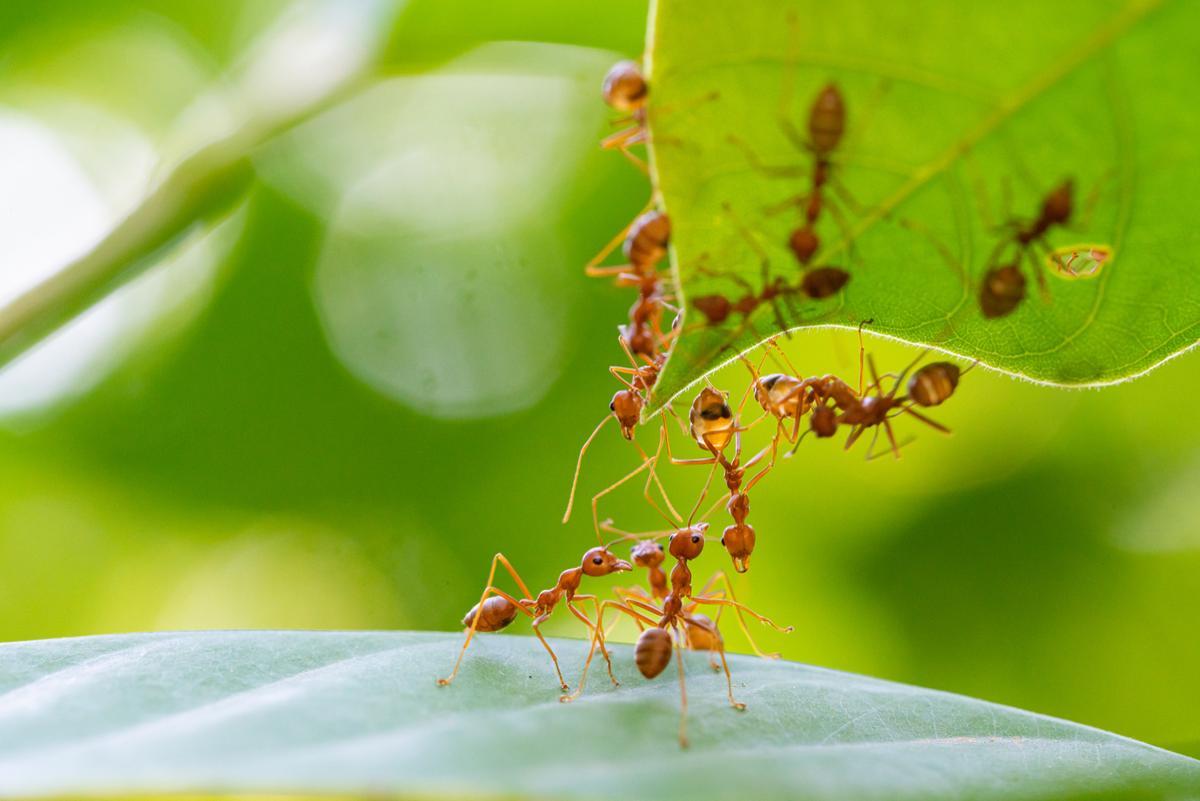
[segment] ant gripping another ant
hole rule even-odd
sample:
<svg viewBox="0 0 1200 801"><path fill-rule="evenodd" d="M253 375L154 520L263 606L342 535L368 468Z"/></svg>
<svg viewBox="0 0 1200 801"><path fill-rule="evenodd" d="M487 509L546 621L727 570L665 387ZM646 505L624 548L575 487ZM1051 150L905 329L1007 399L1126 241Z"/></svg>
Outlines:
<svg viewBox="0 0 1200 801"><path fill-rule="evenodd" d="M611 677L611 660L602 641L602 634L587 616L575 604L579 601L592 601L599 619L601 609L597 596L578 594L583 576L598 577L632 570L632 564L613 555L607 547L601 546L585 551L579 566L563 571L554 585L533 596L525 583L506 557L498 552L493 558L486 586L478 603L464 616L462 623L466 628L466 638L450 676L437 680L439 686L449 685L457 675L468 647L477 631L492 632L505 629L520 612L532 618L532 629L550 656L563 691L570 689L563 677L556 655L540 631L540 626L553 612L560 601L564 601L570 612L584 624L593 635L593 643L600 637L600 647L609 666ZM498 564L503 566L519 587L524 597L518 598L493 585Z"/></svg>
<svg viewBox="0 0 1200 801"><path fill-rule="evenodd" d="M694 613L698 605L728 606L750 615L761 622L783 632L790 632L792 627L781 627L738 601L705 593L693 594L691 572L688 563L699 556L704 546L707 523L698 523L675 531L669 535L668 550L677 562L670 575L670 589L659 604L633 597L602 601L597 616L597 628L593 630L591 648L576 692L561 699L572 700L582 692L588 668L598 644L603 648L602 636L603 616L606 608L631 616L642 631L635 646L635 663L644 677L651 679L662 673L670 662L673 648L682 651L685 644L697 643L716 653L726 674L729 702L735 709L742 710L746 707L733 696L731 676L725 656L723 642L716 624L705 616ZM679 738L681 746L687 747L686 728L687 697L682 656L676 659L679 672L681 703Z"/></svg>
<svg viewBox="0 0 1200 801"><path fill-rule="evenodd" d="M727 395L710 386L702 389L692 404L689 413L689 435L701 449L709 452L710 457L679 459L672 454L665 417L662 426L670 463L677 465L711 466L708 477L691 513L693 518L706 496L716 470L720 467L728 492L727 510L734 522L723 531L721 542L729 554L736 572L746 573L756 542L756 532L746 521L750 510L749 492L773 468L773 462L762 469L743 485L745 473L765 457L772 446L765 447L743 464L741 460L742 448L741 433L750 429L740 424L739 417L749 396L749 388L743 396L736 417L727 402ZM724 453L732 440L734 447L733 459L727 458Z"/></svg>

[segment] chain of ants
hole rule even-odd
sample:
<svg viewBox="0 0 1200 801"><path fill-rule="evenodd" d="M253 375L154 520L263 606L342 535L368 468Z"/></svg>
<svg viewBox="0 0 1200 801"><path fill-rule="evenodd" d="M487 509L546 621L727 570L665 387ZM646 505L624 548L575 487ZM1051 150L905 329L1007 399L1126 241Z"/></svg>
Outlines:
<svg viewBox="0 0 1200 801"><path fill-rule="evenodd" d="M782 443L791 444L790 456L808 434L823 440L847 430L846 450L871 430L870 459L881 430L894 456L901 455L892 421L906 415L944 434L950 431L923 413L951 398L964 371L951 362L934 362L913 370L924 354L895 376L879 376L871 356L866 357L871 383L863 387L864 353L860 334L859 378L857 388L834 375L802 377L772 337L758 366L742 355L751 380L735 412L726 394L709 384L698 393L681 427L704 455L694 458L676 458L664 413L655 452L649 455L633 436L680 326L681 314L660 265L669 251L670 223L653 198L646 208L584 267L587 276L612 277L617 286L636 289L637 296L618 338L629 364L610 366L610 373L622 384L606 414L581 447L563 523L570 519L584 455L610 419L616 421L622 436L636 447L640 465L592 498L593 526L600 544L586 551L579 564L562 571L554 585L534 595L504 554L495 554L481 599L462 619L467 635L451 674L437 683L448 686L456 676L475 633L500 631L524 614L552 662L565 702L580 697L596 651L602 655L611 683L618 684L606 644L605 613L628 616L640 631L634 650L636 667L648 680L663 673L675 652L688 648L709 653L711 666L724 672L730 706L739 710L718 624L723 610L730 608L753 651L766 659L779 656L758 649L745 618L749 617L779 631L792 631L738 602L727 574L718 570L696 593L689 564L703 552L709 516L723 503L731 519L720 539L737 573L747 572L756 543L756 531L748 522L751 491L775 466ZM789 141L811 156L808 190L778 207L797 206L803 219L786 241L801 270L795 283L768 275L766 256L727 206L726 211L763 262L762 288L756 290L738 276L724 275L745 291L737 298L714 294L693 298L692 304L710 326L723 324L735 313L747 320L761 306L771 306L784 327L779 306L798 297L820 300L837 295L851 278L840 266L812 266L821 246L816 226L827 208L843 228L847 227L826 189L833 188L848 203L852 202L835 178L833 158L845 131L846 106L840 90L832 84L821 89L810 110L806 137L786 120L782 124ZM1036 219L1008 222L980 283L979 308L988 319L1012 313L1025 297L1026 280L1020 264L1029 257L1044 293L1044 281L1033 250L1047 250L1046 233L1072 218L1072 183L1069 179L1046 195ZM602 141L646 172L646 164L628 149L648 140L645 111L649 88L637 64L627 61L616 64L603 81L604 99L631 125ZM668 525L667 530L637 536L599 519L599 500L644 471L643 497ZM572 692L556 656L539 629L561 603L587 628L591 645L576 689ZM709 466L708 478L686 519L676 511L657 473L665 448L669 465ZM636 569L645 569L648 587L616 588L610 600L579 592L583 580ZM768 444L743 462L742 435L766 418L776 420L775 432ZM730 139L745 151L753 169L778 177L796 176L799 169L764 166L744 143ZM685 746L687 697L682 659L677 657L681 697L679 741ZM718 471L727 489L703 515L697 515ZM752 394L763 414L749 425L741 422L743 408ZM522 595L511 594L495 584L498 567L510 575ZM633 541L629 560L618 558L610 548L620 541ZM619 244L628 263L604 267L604 261ZM762 375L768 355L786 367L782 372ZM663 566L668 556L676 560L668 575ZM618 535L606 544L601 532ZM699 610L715 606L713 618Z"/></svg>

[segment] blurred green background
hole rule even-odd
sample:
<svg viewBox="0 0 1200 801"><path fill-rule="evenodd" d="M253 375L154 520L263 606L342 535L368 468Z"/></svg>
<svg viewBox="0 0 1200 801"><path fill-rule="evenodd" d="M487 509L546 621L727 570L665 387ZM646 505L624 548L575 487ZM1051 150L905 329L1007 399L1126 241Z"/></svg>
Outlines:
<svg viewBox="0 0 1200 801"><path fill-rule="evenodd" d="M125 631L238 627L453 629L480 590L492 553L503 550L533 586L546 586L593 542L586 508L565 528L559 522L579 444L604 413L615 386L604 367L621 360L614 333L633 298L582 273L581 265L646 202L647 182L622 159L595 146L610 126L597 86L611 62L641 52L645 2L365 2L385 27L381 55L363 91L274 141L255 156L256 179L246 199L214 230L194 234L146 274L0 374L0 639L14 640ZM949 439L914 425L904 459L867 461L828 442L809 442L755 491L751 521L760 535L751 573L736 579L739 597L797 631L758 639L789 658L967 694L1081 721L1200 757L1200 421L1182 407L1197 389L1193 357L1183 357L1132 383L1100 391L1049 390L976 369L936 417L956 431ZM61 0L0 5L0 301L91 246L202 131L237 115L212 101L212 91L278 23L321 5L267 0ZM785 343L804 371L855 373L854 334L816 331ZM636 465L635 453L610 429L592 449L581 482L585 498ZM660 524L633 486L604 507L624 528L654 528ZM685 506L703 471L683 467L668 476L675 499ZM868 340L885 369L899 369L916 351ZM696 575L729 565L714 537ZM747 378L740 367L716 375L717 384L740 391ZM555 616L554 634L581 636L569 617ZM745 641L728 625L731 648L744 651Z"/></svg>

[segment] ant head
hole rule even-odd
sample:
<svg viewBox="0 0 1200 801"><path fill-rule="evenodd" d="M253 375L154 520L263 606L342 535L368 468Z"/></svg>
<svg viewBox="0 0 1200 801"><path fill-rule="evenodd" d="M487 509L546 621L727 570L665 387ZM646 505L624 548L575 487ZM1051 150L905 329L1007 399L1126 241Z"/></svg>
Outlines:
<svg viewBox="0 0 1200 801"><path fill-rule="evenodd" d="M708 295L694 298L692 302L694 307L704 315L709 325L716 325L724 322L732 311L732 305L728 298L721 295Z"/></svg>
<svg viewBox="0 0 1200 801"><path fill-rule="evenodd" d="M663 545L655 540L643 540L634 545L631 551L631 558L636 567L657 568L663 563L665 556Z"/></svg>
<svg viewBox="0 0 1200 801"><path fill-rule="evenodd" d="M815 233L808 227L795 229L789 238L789 247L801 264L808 264L819 248L819 240Z"/></svg>
<svg viewBox="0 0 1200 801"><path fill-rule="evenodd" d="M596 547L589 550L584 554L581 564L582 571L585 575L593 577L605 576L615 572L623 572L633 570L631 562L619 559L605 547Z"/></svg>
<svg viewBox="0 0 1200 801"><path fill-rule="evenodd" d="M704 534L708 527L708 523L698 523L670 534L669 543L669 551L674 558L685 561L689 561L698 557L704 548Z"/></svg>
<svg viewBox="0 0 1200 801"><path fill-rule="evenodd" d="M820 438L826 438L834 436L838 425L837 420L837 413L834 407L822 405L813 409L810 421L810 427L813 433Z"/></svg>
<svg viewBox="0 0 1200 801"><path fill-rule="evenodd" d="M748 572L749 559L755 547L756 536L753 528L749 525L744 523L729 526L724 530L721 541L731 557L735 570L740 573Z"/></svg>
<svg viewBox="0 0 1200 801"><path fill-rule="evenodd" d="M625 389L616 393L610 403L610 410L616 418L621 428L622 434L627 440L632 440L634 429L639 422L644 402L641 396L633 390Z"/></svg>
<svg viewBox="0 0 1200 801"><path fill-rule="evenodd" d="M710 387L705 387L693 403L689 414L691 433L693 437L703 448L718 451L724 450L732 435L731 431L734 427L733 414L727 402L727 394Z"/></svg>
<svg viewBox="0 0 1200 801"><path fill-rule="evenodd" d="M639 110L644 104L649 89L639 66L634 61L624 60L615 64L606 75L602 87L603 100L617 111L628 112Z"/></svg>

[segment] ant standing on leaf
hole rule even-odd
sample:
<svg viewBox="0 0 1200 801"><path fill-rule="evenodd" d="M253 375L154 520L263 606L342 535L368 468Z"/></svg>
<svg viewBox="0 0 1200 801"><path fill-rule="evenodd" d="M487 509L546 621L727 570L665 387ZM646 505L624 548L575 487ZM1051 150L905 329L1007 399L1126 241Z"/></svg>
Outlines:
<svg viewBox="0 0 1200 801"><path fill-rule="evenodd" d="M492 632L506 628L520 612L532 618L532 629L550 656L563 691L570 689L563 678L556 655L538 628L553 612L560 601L564 601L569 611L584 624L593 635L593 642L602 635L588 617L574 604L579 601L591 601L595 606L598 620L601 608L599 599L593 595L584 595L577 592L584 576L599 577L632 570L631 564L614 556L608 548L602 546L588 550L583 556L579 566L562 571L555 585L532 596L526 584L504 555L498 552L493 558L486 586L478 603L464 616L462 623L466 628L466 638L452 672L448 677L438 679L437 684L445 687L453 681L461 665L469 644L477 631ZM524 597L517 598L493 585L498 564L502 565L519 587ZM611 669L611 660L602 641L600 648Z"/></svg>
<svg viewBox="0 0 1200 801"><path fill-rule="evenodd" d="M604 610L612 609L632 617L639 626L644 628L635 645L635 663L644 677L651 679L662 673L670 662L673 648L681 651L686 643L695 642L715 651L725 672L730 705L742 711L746 706L735 699L732 692L732 680L724 652L723 641L715 623L706 617L693 613L697 605L729 606L746 613L763 623L783 632L790 632L792 627L781 627L737 601L702 593L693 595L692 576L688 563L699 556L704 546L707 523L699 523L675 531L669 536L668 551L677 561L670 575L670 590L659 604L630 597L602 602L596 624L602 628ZM682 656L677 660L681 694L681 710L679 738L682 747L687 747L686 728L687 697ZM579 690L563 699L570 700L582 691L587 669L601 636L598 629L593 629L592 649L585 664ZM688 598L693 602L684 607Z"/></svg>
<svg viewBox="0 0 1200 801"><path fill-rule="evenodd" d="M669 593L667 573L661 568L666 556L661 540L674 532L669 531L638 535L618 530L608 520L600 525L604 531L620 535L636 542L631 548L630 558L635 567L646 569L649 592L639 586L629 588L615 587L613 591L621 601L633 598L649 601L664 600ZM737 598L727 574L722 570L717 570L705 583L700 595L707 597L727 597L736 602ZM763 658L778 659L780 654L763 652L756 643L746 623L741 610L735 608L738 624L753 652ZM707 640L698 633L693 637L693 629L689 628L689 645L695 650L714 650L710 647L702 647ZM701 524L715 508L715 504L701 519ZM707 619L701 613L695 613L696 618ZM688 611L693 612L696 605L692 604Z"/></svg>

